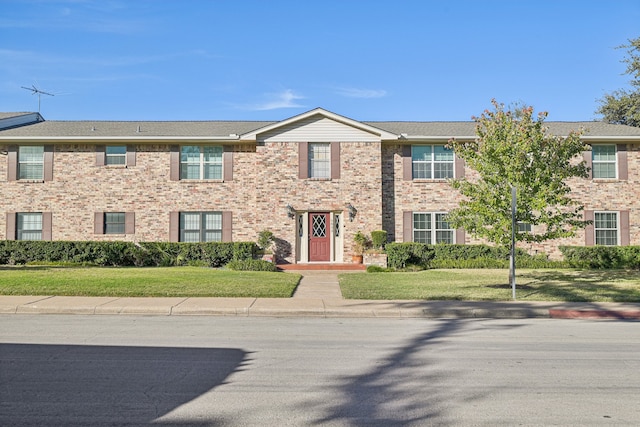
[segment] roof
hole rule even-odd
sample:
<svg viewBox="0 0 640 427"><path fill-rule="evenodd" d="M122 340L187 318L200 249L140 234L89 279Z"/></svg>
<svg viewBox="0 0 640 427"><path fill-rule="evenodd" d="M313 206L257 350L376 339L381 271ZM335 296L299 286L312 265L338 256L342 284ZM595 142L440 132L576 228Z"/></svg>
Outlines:
<svg viewBox="0 0 640 427"><path fill-rule="evenodd" d="M407 139L412 140L427 139L474 138L476 122L470 121L466 122L456 121L419 122L411 121L374 121L360 122L318 108L282 121L41 121L26 125L0 130L0 139L42 139L61 140L66 138L76 140L173 140L234 140L255 138L257 134L296 122L312 115L320 114L337 121L380 135L383 140ZM566 136L573 130L585 129L585 139L627 139L640 140L640 128L594 121L585 122L545 122L552 134ZM0 119L32 114L35 113L0 113Z"/></svg>

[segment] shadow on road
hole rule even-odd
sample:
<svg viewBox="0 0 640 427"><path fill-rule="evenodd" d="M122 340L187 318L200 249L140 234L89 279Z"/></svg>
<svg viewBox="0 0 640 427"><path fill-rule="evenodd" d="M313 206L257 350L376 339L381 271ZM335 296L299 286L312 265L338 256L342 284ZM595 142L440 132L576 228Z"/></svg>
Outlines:
<svg viewBox="0 0 640 427"><path fill-rule="evenodd" d="M0 344L0 426L59 425L69 426L108 425L148 425L158 418L224 383L226 378L246 363L247 352L238 349L101 346Z"/></svg>
<svg viewBox="0 0 640 427"><path fill-rule="evenodd" d="M434 329L417 336L385 358L376 362L376 367L368 372L338 379L340 384L332 390L343 397L341 404L327 409L327 416L314 422L314 425L393 426L451 425L456 421L448 418L447 408L459 401L472 401L482 396L474 396L474 391L461 389L459 393L451 387L451 379L460 373L443 370L438 360L446 355L446 340L474 321L450 319L440 321ZM517 326L508 324L508 328Z"/></svg>

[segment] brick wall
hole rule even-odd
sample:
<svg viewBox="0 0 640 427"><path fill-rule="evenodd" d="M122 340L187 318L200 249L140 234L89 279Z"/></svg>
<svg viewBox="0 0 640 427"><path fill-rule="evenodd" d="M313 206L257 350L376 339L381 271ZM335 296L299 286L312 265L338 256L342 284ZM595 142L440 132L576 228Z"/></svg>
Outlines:
<svg viewBox="0 0 640 427"><path fill-rule="evenodd" d="M166 144L140 144L136 146L136 166L96 166L96 147L92 145L56 144L54 151L53 181L39 182L7 181L7 156L0 157L0 180L3 196L0 202L0 238L6 239L6 212L52 212L52 239L57 240L108 240L165 241L169 239L169 213L173 211L231 211L233 216L233 241L255 241L260 230L270 229L278 239L291 246L291 252L286 260L293 263L295 256L296 223L287 216L286 207L288 203L299 211L325 211L342 212L349 202L359 210L354 222L343 221L345 237L345 254L350 253L354 231L370 232L381 228L381 165L380 144L368 142L345 142L340 144L341 173L339 179L328 180L298 179L298 143L275 143L240 145L233 148L233 181L170 181L170 146ZM94 212L135 212L135 235L108 235L94 234Z"/></svg>

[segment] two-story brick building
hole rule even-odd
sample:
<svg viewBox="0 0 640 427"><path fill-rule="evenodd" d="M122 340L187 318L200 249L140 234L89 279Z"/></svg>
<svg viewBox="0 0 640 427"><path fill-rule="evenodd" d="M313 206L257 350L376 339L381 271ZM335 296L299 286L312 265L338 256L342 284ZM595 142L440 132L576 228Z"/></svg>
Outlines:
<svg viewBox="0 0 640 427"><path fill-rule="evenodd" d="M387 230L391 241L466 243L476 242L462 230L452 230L446 222L446 215L460 200L447 181L466 175L465 165L444 147L449 138L474 139L475 122L360 122L319 108L281 121L196 121L192 122L120 121L46 121L37 113L0 113L0 181L3 195L0 205L0 239L171 241L254 241L261 230L273 231L283 260L293 263L324 262L349 262L355 231ZM640 244L640 128L593 122L547 122L552 134L565 135L572 129L587 128L584 140L594 148L584 155L592 168L593 178L571 182L575 195L585 206L585 216L595 222L576 237L529 248L555 255L560 244Z"/></svg>

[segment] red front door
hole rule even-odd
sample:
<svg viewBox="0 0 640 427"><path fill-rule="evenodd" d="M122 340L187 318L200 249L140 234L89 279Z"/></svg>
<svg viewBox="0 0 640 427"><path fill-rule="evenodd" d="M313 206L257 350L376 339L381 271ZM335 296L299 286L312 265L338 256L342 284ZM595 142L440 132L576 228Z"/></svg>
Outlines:
<svg viewBox="0 0 640 427"><path fill-rule="evenodd" d="M330 261L330 242L329 213L309 213L309 261Z"/></svg>

